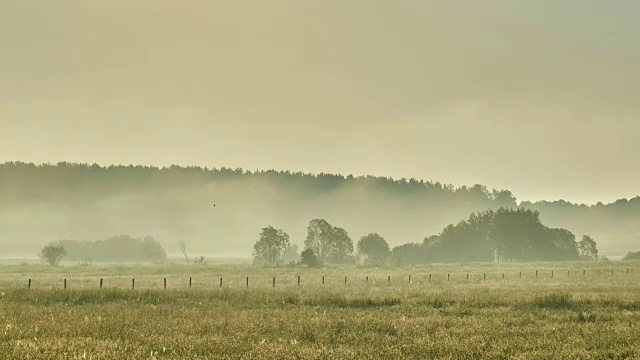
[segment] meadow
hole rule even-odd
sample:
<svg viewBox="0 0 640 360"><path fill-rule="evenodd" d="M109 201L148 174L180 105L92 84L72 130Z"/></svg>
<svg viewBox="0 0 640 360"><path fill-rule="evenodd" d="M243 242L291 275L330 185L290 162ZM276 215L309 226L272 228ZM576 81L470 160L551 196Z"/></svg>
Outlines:
<svg viewBox="0 0 640 360"><path fill-rule="evenodd" d="M56 268L38 264L0 264L0 359L412 359L640 359L640 262L603 261L594 262L483 264L455 264L392 268L335 268L313 269L289 268L266 269L242 265L100 265L84 266L69 264Z"/></svg>

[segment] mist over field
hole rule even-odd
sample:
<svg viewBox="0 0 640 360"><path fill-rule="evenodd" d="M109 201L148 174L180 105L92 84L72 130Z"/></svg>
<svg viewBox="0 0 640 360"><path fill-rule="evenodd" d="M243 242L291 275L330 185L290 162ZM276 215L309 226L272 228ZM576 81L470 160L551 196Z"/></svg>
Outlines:
<svg viewBox="0 0 640 360"><path fill-rule="evenodd" d="M437 234L448 224L455 224L476 212L519 205L540 210L542 222L549 226L566 228L578 236L589 234L595 238L603 255L621 256L635 249L640 231L636 221L640 208L640 199L624 200L608 205L582 206L565 203L517 203L516 198L508 190L489 190L481 185L460 188L421 180L342 176L326 174L315 175L272 171L249 172L238 169L206 169L195 167L158 168L138 166L120 166L104 167L79 164L37 165L20 163L0 164L0 222L3 257L35 257L41 246L52 241L65 239L91 241L102 240L115 235L126 234L138 237L152 236L159 241L170 255L181 255L177 241L185 241L190 257L249 256L262 228L269 226L283 229L291 236L291 243L302 247L310 220L320 218L345 229L354 240L373 232L383 235L392 247L410 242L421 243L425 237Z"/></svg>

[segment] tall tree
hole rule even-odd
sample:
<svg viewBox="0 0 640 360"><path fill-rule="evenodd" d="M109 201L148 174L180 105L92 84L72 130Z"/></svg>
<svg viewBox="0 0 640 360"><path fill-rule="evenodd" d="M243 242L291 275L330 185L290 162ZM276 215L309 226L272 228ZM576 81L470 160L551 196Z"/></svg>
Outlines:
<svg viewBox="0 0 640 360"><path fill-rule="evenodd" d="M335 263L342 264L347 263L350 257L352 256L354 249L353 243L346 230L342 228L338 227L333 227L331 237L331 241L333 244L331 256L331 261Z"/></svg>
<svg viewBox="0 0 640 360"><path fill-rule="evenodd" d="M270 226L262 229L259 240L254 245L254 260L272 265L278 264L282 259L282 255L289 246L290 244L289 239L289 235L282 230Z"/></svg>
<svg viewBox="0 0 640 360"><path fill-rule="evenodd" d="M597 245L594 239L587 235L583 235L582 240L578 243L577 247L580 258L584 260L598 260L598 252Z"/></svg>
<svg viewBox="0 0 640 360"><path fill-rule="evenodd" d="M325 263L334 250L333 233L333 228L325 219L315 219L310 221L307 229L308 233L304 243L306 249L311 249L321 263Z"/></svg>
<svg viewBox="0 0 640 360"><path fill-rule="evenodd" d="M365 262L370 265L383 265L389 256L390 252L389 246L386 240L381 236L376 233L370 233L360 239L357 246L359 254L363 255L365 258Z"/></svg>

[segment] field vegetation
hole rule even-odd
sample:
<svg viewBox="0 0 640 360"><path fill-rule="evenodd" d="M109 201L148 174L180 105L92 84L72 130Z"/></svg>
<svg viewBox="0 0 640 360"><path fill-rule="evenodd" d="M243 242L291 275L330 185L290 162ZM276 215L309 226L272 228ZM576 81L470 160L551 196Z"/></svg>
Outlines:
<svg viewBox="0 0 640 360"><path fill-rule="evenodd" d="M620 359L640 357L640 265L636 262L579 262L421 265L414 267L386 268L335 267L318 269L207 265L70 265L55 267L33 264L0 265L0 353L3 359L203 359L207 358L348 359L422 359L426 358L547 359ZM135 289L130 288L135 277Z"/></svg>

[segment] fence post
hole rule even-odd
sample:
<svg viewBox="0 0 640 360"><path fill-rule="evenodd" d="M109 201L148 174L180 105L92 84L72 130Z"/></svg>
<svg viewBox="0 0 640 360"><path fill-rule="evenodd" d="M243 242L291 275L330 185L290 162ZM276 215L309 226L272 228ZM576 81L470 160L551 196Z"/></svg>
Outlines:
<svg viewBox="0 0 640 360"><path fill-rule="evenodd" d="M246 286L248 289L249 285L249 277L246 277Z"/></svg>
<svg viewBox="0 0 640 360"><path fill-rule="evenodd" d="M483 279L486 280L486 273L483 273Z"/></svg>
<svg viewBox="0 0 640 360"><path fill-rule="evenodd" d="M522 272L520 270L519 275L520 280L522 276Z"/></svg>
<svg viewBox="0 0 640 360"><path fill-rule="evenodd" d="M190 276L189 281L189 287L191 290L192 286L192 279Z"/></svg>
<svg viewBox="0 0 640 360"><path fill-rule="evenodd" d="M325 282L325 277L323 274L322 279L322 283L324 286Z"/></svg>
<svg viewBox="0 0 640 360"><path fill-rule="evenodd" d="M388 282L390 282L391 278L392 277L388 276Z"/></svg>
<svg viewBox="0 0 640 360"><path fill-rule="evenodd" d="M347 283L347 276L346 275L344 280L345 282L345 286Z"/></svg>
<svg viewBox="0 0 640 360"><path fill-rule="evenodd" d="M103 280L101 277L100 282L100 289L102 289L103 285Z"/></svg>
<svg viewBox="0 0 640 360"><path fill-rule="evenodd" d="M32 288L31 287L31 279L28 279L28 289Z"/></svg>
<svg viewBox="0 0 640 360"><path fill-rule="evenodd" d="M164 283L163 281L164 287L165 291L167 287L167 281L165 277L164 279Z"/></svg>
<svg viewBox="0 0 640 360"><path fill-rule="evenodd" d="M469 280L469 273L466 274L466 279Z"/></svg>
<svg viewBox="0 0 640 360"><path fill-rule="evenodd" d="M66 291L67 287L67 279L65 278L63 282L64 284L64 288Z"/></svg>
<svg viewBox="0 0 640 360"><path fill-rule="evenodd" d="M297 284L300 285L300 280L301 282L300 277L301 276L298 276L297 279Z"/></svg>
<svg viewBox="0 0 640 360"><path fill-rule="evenodd" d="M135 289L135 280L136 279L132 278L132 289Z"/></svg>
<svg viewBox="0 0 640 360"><path fill-rule="evenodd" d="M411 276L410 274L408 279L409 283L411 283Z"/></svg>
<svg viewBox="0 0 640 360"><path fill-rule="evenodd" d="M583 270L583 276L586 276L586 270Z"/></svg>
<svg viewBox="0 0 640 360"><path fill-rule="evenodd" d="M219 286L219 288L222 288L223 284L223 279L224 278L220 277Z"/></svg>
<svg viewBox="0 0 640 360"><path fill-rule="evenodd" d="M369 278L367 275L366 277L366 284L368 284L368 280Z"/></svg>
<svg viewBox="0 0 640 360"><path fill-rule="evenodd" d="M626 271L627 274L629 274L629 268L627 268Z"/></svg>
<svg viewBox="0 0 640 360"><path fill-rule="evenodd" d="M504 272L503 274L502 272L502 278L504 281L505 276Z"/></svg>
<svg viewBox="0 0 640 360"><path fill-rule="evenodd" d="M554 275L554 271L552 269L551 273L551 277L552 279Z"/></svg>
<svg viewBox="0 0 640 360"><path fill-rule="evenodd" d="M273 277L273 288L275 288L276 282L276 277Z"/></svg>
<svg viewBox="0 0 640 360"><path fill-rule="evenodd" d="M536 279L538 276L538 270L536 270Z"/></svg>
<svg viewBox="0 0 640 360"><path fill-rule="evenodd" d="M432 274L429 274L429 282L430 282L432 278Z"/></svg>
<svg viewBox="0 0 640 360"><path fill-rule="evenodd" d="M447 279L448 282L450 279L450 274L448 274Z"/></svg>
<svg viewBox="0 0 640 360"><path fill-rule="evenodd" d="M611 273L612 276L614 272L614 271L612 268Z"/></svg>

